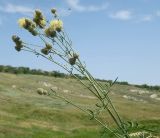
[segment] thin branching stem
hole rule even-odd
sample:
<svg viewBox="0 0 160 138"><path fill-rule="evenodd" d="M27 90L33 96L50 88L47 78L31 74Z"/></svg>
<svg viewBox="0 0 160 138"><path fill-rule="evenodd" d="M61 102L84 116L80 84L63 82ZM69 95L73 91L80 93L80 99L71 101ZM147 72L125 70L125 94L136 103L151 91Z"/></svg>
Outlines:
<svg viewBox="0 0 160 138"><path fill-rule="evenodd" d="M121 138L123 137L119 135L115 133L113 133L113 132L110 128L103 124L99 119L94 116L92 116L94 115L89 112L88 111L88 110L81 107L77 105L71 101L66 98L63 97L59 95L52 89L50 90L54 93L54 97L49 96L52 98L56 97L66 102L80 110L89 115L100 124L106 129L111 132L116 136L119 138Z"/></svg>
<svg viewBox="0 0 160 138"><path fill-rule="evenodd" d="M57 21L51 23L46 25L50 25L48 29L51 27L53 28L48 33L46 32L47 30L36 27L37 34L38 36L42 41L45 45L45 47L24 42L23 41L21 46L21 40L18 44L17 41L19 41L19 37L17 40L14 36L12 39L19 45L15 49L19 51L21 50L33 53L37 56L40 56L50 61L63 69L73 76L86 88L97 98L99 106L98 113L95 110L95 114L92 110L88 109L84 109L81 107L75 104L71 101L61 96L56 93L54 93L54 97L56 97L72 105L78 109L89 115L97 122L107 130L113 133L116 137L121 138L129 138L128 131L125 125L113 104L108 94L110 92L110 88L112 87L115 82L108 86L104 85L104 86L96 80L86 68L85 64L82 63L77 52L73 49L72 44L72 42L68 35L65 31L62 24L63 24L60 20L58 16L55 17ZM102 121L97 118L97 114L99 114L101 110L105 110L110 116L113 120L117 127L118 132L113 132L106 123L106 122ZM85 83L83 80L72 72L78 72L83 78L84 76L89 83L89 84ZM47 44L50 44L46 41L48 40L53 46L53 47ZM55 30L56 31L56 35L51 34L49 34L53 32L55 34ZM32 28L27 28L31 31ZM54 47L55 44L58 47ZM56 60L55 56L56 56L58 60ZM34 48L30 47L33 46ZM51 91L53 91L52 88Z"/></svg>

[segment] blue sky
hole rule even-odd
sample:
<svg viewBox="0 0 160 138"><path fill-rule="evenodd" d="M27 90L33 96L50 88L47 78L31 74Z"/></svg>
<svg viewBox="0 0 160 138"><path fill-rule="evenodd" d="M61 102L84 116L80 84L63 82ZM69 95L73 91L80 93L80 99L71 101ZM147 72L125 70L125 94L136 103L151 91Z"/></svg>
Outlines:
<svg viewBox="0 0 160 138"><path fill-rule="evenodd" d="M43 59L37 59L34 55L27 53L17 53L14 49L14 44L11 40L12 34L17 34L27 41L35 43L31 35L24 30L20 29L17 24L17 20L22 17L30 17L34 9L41 9L47 18L51 18L50 13L50 8L55 7L57 8L61 17L64 22L64 25L72 40L75 48L80 54L81 59L85 61L88 69L95 77L105 79L114 79L118 76L120 81L127 81L134 84L145 84L160 85L160 12L160 0L28 0L24 1L20 0L0 0L0 64L5 65L20 66L24 66L46 70L60 70L59 68ZM66 10L71 7L71 11Z"/></svg>

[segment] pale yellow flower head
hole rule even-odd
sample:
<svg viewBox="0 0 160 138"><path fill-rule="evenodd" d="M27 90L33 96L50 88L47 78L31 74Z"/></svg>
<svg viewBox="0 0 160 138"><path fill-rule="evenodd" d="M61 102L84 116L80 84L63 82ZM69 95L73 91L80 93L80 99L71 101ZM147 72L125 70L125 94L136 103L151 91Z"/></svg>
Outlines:
<svg viewBox="0 0 160 138"><path fill-rule="evenodd" d="M26 19L24 18L20 18L18 21L19 26L23 28L24 27L26 26Z"/></svg>
<svg viewBox="0 0 160 138"><path fill-rule="evenodd" d="M22 18L18 20L18 22L20 26L21 27L29 31L32 35L36 36L38 33L35 29L36 28L36 24L31 20L27 18Z"/></svg>
<svg viewBox="0 0 160 138"><path fill-rule="evenodd" d="M52 20L50 23L50 28L54 30L61 31L63 28L63 22L60 20Z"/></svg>
<svg viewBox="0 0 160 138"><path fill-rule="evenodd" d="M44 19L40 21L40 24L43 28L46 24L46 20Z"/></svg>

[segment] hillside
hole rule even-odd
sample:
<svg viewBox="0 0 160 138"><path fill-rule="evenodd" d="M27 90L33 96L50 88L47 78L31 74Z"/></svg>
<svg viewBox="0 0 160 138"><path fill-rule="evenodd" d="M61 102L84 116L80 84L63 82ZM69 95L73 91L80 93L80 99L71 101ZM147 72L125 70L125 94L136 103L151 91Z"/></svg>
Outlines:
<svg viewBox="0 0 160 138"><path fill-rule="evenodd" d="M100 137L100 126L94 121L90 120L88 116L73 107L65 102L58 99L52 98L48 96L37 95L37 88L41 88L45 89L49 92L50 88L52 88L60 94L65 96L79 105L83 107L92 107L92 103L96 103L96 99L89 92L89 91L79 84L75 79L68 78L62 78L50 77L38 75L27 75L21 74L19 75L3 73L0 73L0 138L67 138L96 138ZM117 109L122 117L127 120L137 121L142 124L143 124L149 129L159 131L156 135L160 135L160 92L153 90L148 90L140 88L133 86L116 84L114 85L110 94L114 104ZM102 119L105 119L112 126L112 122L109 117L102 115Z"/></svg>

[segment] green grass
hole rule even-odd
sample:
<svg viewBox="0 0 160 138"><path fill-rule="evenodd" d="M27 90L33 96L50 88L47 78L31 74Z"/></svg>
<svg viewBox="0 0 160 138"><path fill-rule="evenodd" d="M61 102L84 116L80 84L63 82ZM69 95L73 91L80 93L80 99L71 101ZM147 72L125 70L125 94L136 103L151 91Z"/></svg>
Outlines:
<svg viewBox="0 0 160 138"><path fill-rule="evenodd" d="M67 79L50 77L35 75L16 75L12 74L0 73L0 134L0 138L96 138L100 137L101 125L100 127L94 120L90 120L89 116L76 109L70 105L58 99L51 99L50 97L37 95L36 88L43 88L49 91L49 86L56 87L59 94L61 94L65 96L79 105L86 108L88 107L92 108L96 101L87 89L80 85L76 80L72 79ZM150 129L156 131L156 135L160 135L160 101L153 99L149 97L151 94L156 93L159 95L159 91L151 91L147 94L139 95L130 91L131 90L135 89L144 91L146 89L135 88L137 87L116 84L112 89L110 95L113 100L113 102L123 119L137 121L142 125L146 125L146 129ZM145 102L124 99L122 95L129 95L144 100ZM110 117L103 114L102 112L101 118L108 122L110 126L114 126L113 122Z"/></svg>

